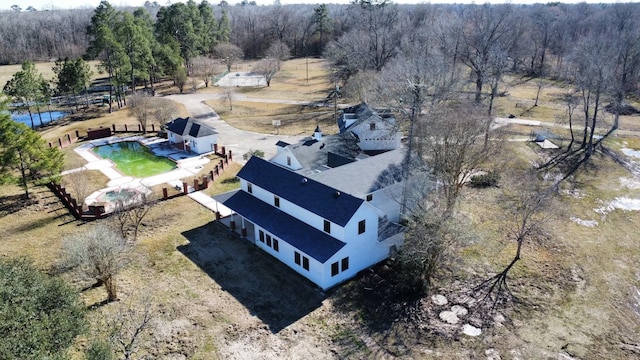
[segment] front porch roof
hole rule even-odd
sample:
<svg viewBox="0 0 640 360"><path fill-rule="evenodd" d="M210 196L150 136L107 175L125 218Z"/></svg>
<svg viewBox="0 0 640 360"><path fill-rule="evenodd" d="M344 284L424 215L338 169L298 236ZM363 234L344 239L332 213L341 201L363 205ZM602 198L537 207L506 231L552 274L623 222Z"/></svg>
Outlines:
<svg viewBox="0 0 640 360"><path fill-rule="evenodd" d="M222 203L256 225L263 228L267 231L283 241L288 243L321 263L325 263L330 258L346 244L307 224L268 204L243 191L239 191Z"/></svg>

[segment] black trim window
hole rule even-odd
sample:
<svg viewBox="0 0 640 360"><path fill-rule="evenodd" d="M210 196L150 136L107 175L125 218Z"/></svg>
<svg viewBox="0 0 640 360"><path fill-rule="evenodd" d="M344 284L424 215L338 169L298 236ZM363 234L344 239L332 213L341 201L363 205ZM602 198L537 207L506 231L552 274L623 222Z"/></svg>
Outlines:
<svg viewBox="0 0 640 360"><path fill-rule="evenodd" d="M251 183L247 183L247 189L248 193L252 193L252 185Z"/></svg>
<svg viewBox="0 0 640 360"><path fill-rule="evenodd" d="M370 130L376 130L376 124L374 123L370 123Z"/></svg>
<svg viewBox="0 0 640 360"><path fill-rule="evenodd" d="M278 196L274 196L274 204L276 207L280 207L280 198Z"/></svg>
<svg viewBox="0 0 640 360"><path fill-rule="evenodd" d="M264 243L265 241L265 233L261 230L259 230L259 240Z"/></svg>
<svg viewBox="0 0 640 360"><path fill-rule="evenodd" d="M294 252L294 260L297 265L301 265L304 269L308 271L310 269L309 260L310 259L305 256L302 256L299 252L295 251Z"/></svg>
<svg viewBox="0 0 640 360"><path fill-rule="evenodd" d="M349 269L349 259L348 257L341 259L341 265L342 269L340 270L345 271Z"/></svg>
<svg viewBox="0 0 640 360"><path fill-rule="evenodd" d="M273 246L272 245L272 239L270 235L268 233L266 236L266 245L269 247Z"/></svg>
<svg viewBox="0 0 640 360"><path fill-rule="evenodd" d="M372 194L368 194L366 197L366 201L371 201L373 200L373 196Z"/></svg>
<svg viewBox="0 0 640 360"><path fill-rule="evenodd" d="M358 224L358 234L361 234L365 232L366 230L366 221L364 220L360 220Z"/></svg>
<svg viewBox="0 0 640 360"><path fill-rule="evenodd" d="M274 238L273 241L273 249L277 252L279 252L279 244L278 240Z"/></svg>
<svg viewBox="0 0 640 360"><path fill-rule="evenodd" d="M331 224L328 220L324 220L324 230L326 233L330 233L331 231Z"/></svg>
<svg viewBox="0 0 640 360"><path fill-rule="evenodd" d="M331 266L331 276L334 276L349 269L349 259L350 258L346 257L339 262L334 262Z"/></svg>
<svg viewBox="0 0 640 360"><path fill-rule="evenodd" d="M340 263L336 262L331 265L331 276L334 276L338 274L339 272L339 264Z"/></svg>
<svg viewBox="0 0 640 360"><path fill-rule="evenodd" d="M288 156L287 159L287 165L290 166L291 166L291 157Z"/></svg>

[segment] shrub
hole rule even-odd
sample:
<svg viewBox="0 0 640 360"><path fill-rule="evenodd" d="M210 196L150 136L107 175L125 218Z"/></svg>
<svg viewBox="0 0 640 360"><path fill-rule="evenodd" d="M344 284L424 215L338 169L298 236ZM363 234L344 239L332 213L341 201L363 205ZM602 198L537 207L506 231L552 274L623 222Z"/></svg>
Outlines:
<svg viewBox="0 0 640 360"><path fill-rule="evenodd" d="M495 171L489 171L489 172L472 176L470 181L470 185L475 188L497 187L498 183L500 179L500 175Z"/></svg>

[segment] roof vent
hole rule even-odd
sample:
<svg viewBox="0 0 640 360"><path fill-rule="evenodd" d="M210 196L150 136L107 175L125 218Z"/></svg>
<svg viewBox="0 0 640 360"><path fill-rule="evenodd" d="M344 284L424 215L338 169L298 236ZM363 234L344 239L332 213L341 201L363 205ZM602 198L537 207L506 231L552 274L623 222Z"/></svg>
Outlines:
<svg viewBox="0 0 640 360"><path fill-rule="evenodd" d="M337 199L341 194L340 191L336 191L334 195Z"/></svg>
<svg viewBox="0 0 640 360"><path fill-rule="evenodd" d="M301 183L303 184L307 183L308 179L307 181L307 178L302 178Z"/></svg>

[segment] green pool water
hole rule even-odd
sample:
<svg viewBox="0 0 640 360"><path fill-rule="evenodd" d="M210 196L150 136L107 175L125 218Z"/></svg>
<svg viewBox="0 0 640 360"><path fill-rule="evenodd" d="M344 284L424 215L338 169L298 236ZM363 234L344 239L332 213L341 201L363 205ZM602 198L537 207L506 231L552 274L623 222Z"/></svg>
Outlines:
<svg viewBox="0 0 640 360"><path fill-rule="evenodd" d="M143 178L163 173L176 168L175 162L163 157L156 156L146 148L137 142L133 141L125 141L112 144L99 146L94 148L95 153L104 158L113 161L119 171L126 175L138 178Z"/></svg>

